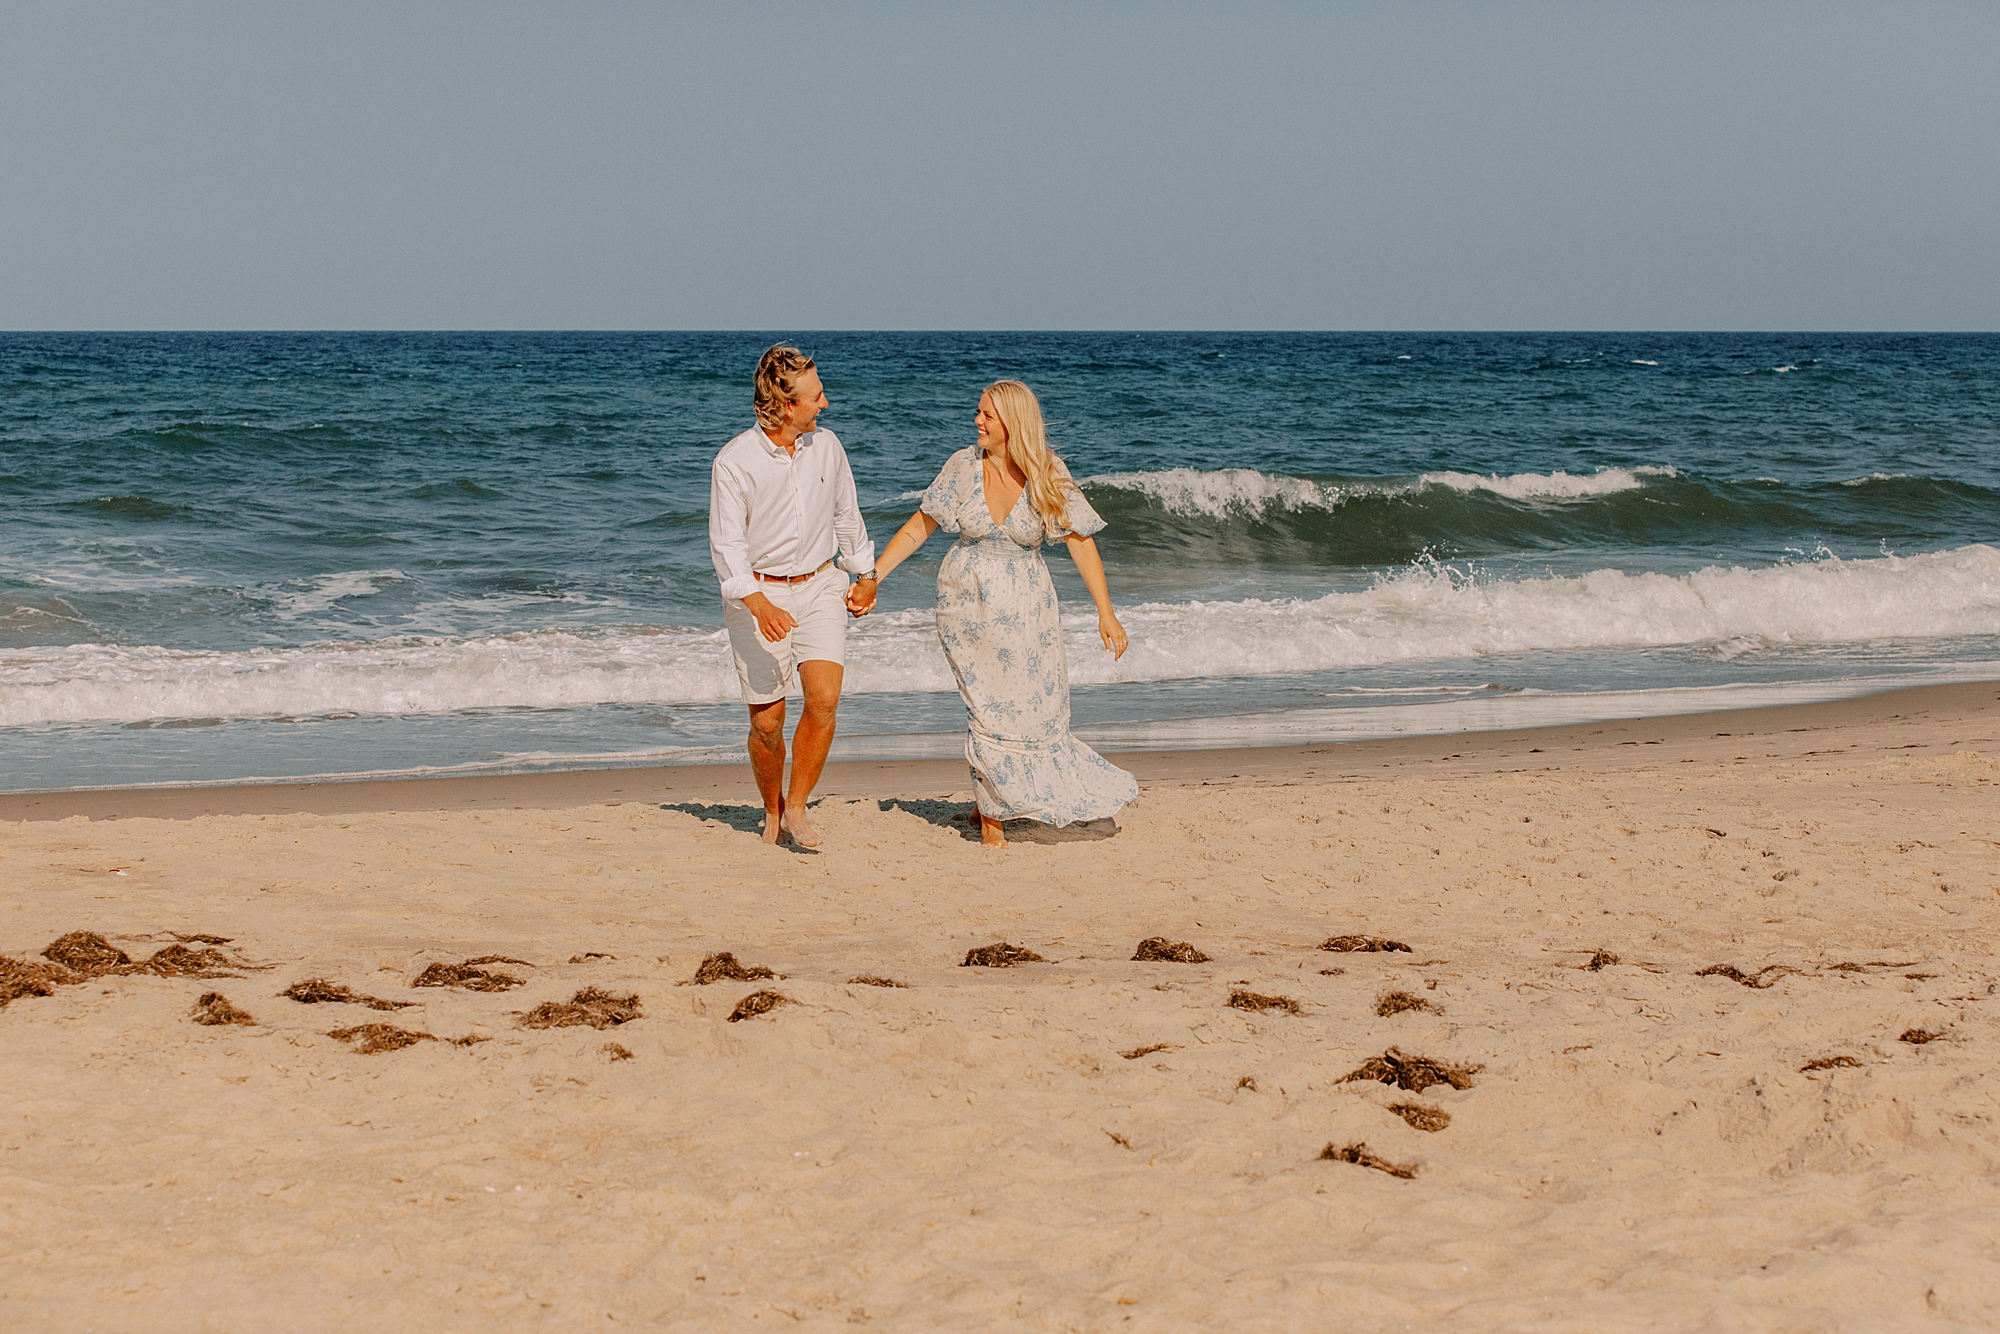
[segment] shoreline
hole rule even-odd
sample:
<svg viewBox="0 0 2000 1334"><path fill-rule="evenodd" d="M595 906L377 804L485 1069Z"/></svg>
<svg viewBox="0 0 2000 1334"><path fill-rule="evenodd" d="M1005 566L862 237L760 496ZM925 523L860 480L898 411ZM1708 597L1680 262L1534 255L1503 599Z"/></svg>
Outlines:
<svg viewBox="0 0 2000 1334"><path fill-rule="evenodd" d="M1416 767L1438 772L1556 770L1575 764L1579 751L1596 762L1634 746L1633 758L1652 763L1717 737L1788 737L1918 716L1944 726L2000 719L2000 682L1957 682L1895 689L1833 700L1542 727L1288 746L1115 752L1108 757L1148 786L1337 781ZM62 790L0 794L0 822L133 819L189 819L206 816L545 809L701 800L757 801L748 763L563 770L559 772ZM932 797L969 790L964 761L951 759L833 761L816 790L816 799ZM1788 742L1787 751L1809 752Z"/></svg>

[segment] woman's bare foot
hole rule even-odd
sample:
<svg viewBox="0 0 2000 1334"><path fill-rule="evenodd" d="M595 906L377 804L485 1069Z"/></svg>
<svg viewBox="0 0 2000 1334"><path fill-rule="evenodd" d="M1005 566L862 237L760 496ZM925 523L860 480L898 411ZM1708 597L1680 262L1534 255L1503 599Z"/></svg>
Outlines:
<svg viewBox="0 0 2000 1334"><path fill-rule="evenodd" d="M824 841L804 815L804 805L786 806L782 818L782 827L799 846L811 848L820 846Z"/></svg>
<svg viewBox="0 0 2000 1334"><path fill-rule="evenodd" d="M1004 833L1004 826L1001 821L990 819L982 811L979 815L982 845L992 847L1008 847Z"/></svg>
<svg viewBox="0 0 2000 1334"><path fill-rule="evenodd" d="M767 809L762 832L762 840L768 844L778 844L783 827L783 807L776 811Z"/></svg>

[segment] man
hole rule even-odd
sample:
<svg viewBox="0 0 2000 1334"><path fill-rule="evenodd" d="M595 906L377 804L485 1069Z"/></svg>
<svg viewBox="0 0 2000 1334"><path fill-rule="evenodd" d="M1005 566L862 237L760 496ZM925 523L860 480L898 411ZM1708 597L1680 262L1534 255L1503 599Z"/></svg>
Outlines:
<svg viewBox="0 0 2000 1334"><path fill-rule="evenodd" d="M805 848L822 844L805 811L832 744L843 671L848 585L842 569L873 582L874 544L868 539L847 457L835 433L818 427L816 418L829 404L812 358L782 343L764 352L756 369L754 399L758 425L732 439L717 455L712 468L709 533L712 557L721 585L727 630L750 718L748 753L765 810L764 840L775 844L783 833ZM803 695L802 715L793 738L791 784L784 792L786 694L796 678Z"/></svg>

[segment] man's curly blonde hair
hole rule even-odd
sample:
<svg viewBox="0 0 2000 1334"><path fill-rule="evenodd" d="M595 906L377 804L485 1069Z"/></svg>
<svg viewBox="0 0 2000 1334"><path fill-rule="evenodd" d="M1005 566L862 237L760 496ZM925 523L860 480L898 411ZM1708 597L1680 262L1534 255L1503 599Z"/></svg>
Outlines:
<svg viewBox="0 0 2000 1334"><path fill-rule="evenodd" d="M786 408L797 399L797 382L804 373L815 368L813 359L791 345L781 343L770 348L761 355L755 374L754 407L760 425L769 431L782 425Z"/></svg>

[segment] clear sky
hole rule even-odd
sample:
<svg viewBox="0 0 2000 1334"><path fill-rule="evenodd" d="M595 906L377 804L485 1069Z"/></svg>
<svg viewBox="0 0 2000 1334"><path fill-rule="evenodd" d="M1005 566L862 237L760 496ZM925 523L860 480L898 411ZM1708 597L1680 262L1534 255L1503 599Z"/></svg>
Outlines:
<svg viewBox="0 0 2000 1334"><path fill-rule="evenodd" d="M0 328L417 328L2000 329L2000 3L1962 3L1235 3L897 4L139 3L0 3Z"/></svg>

